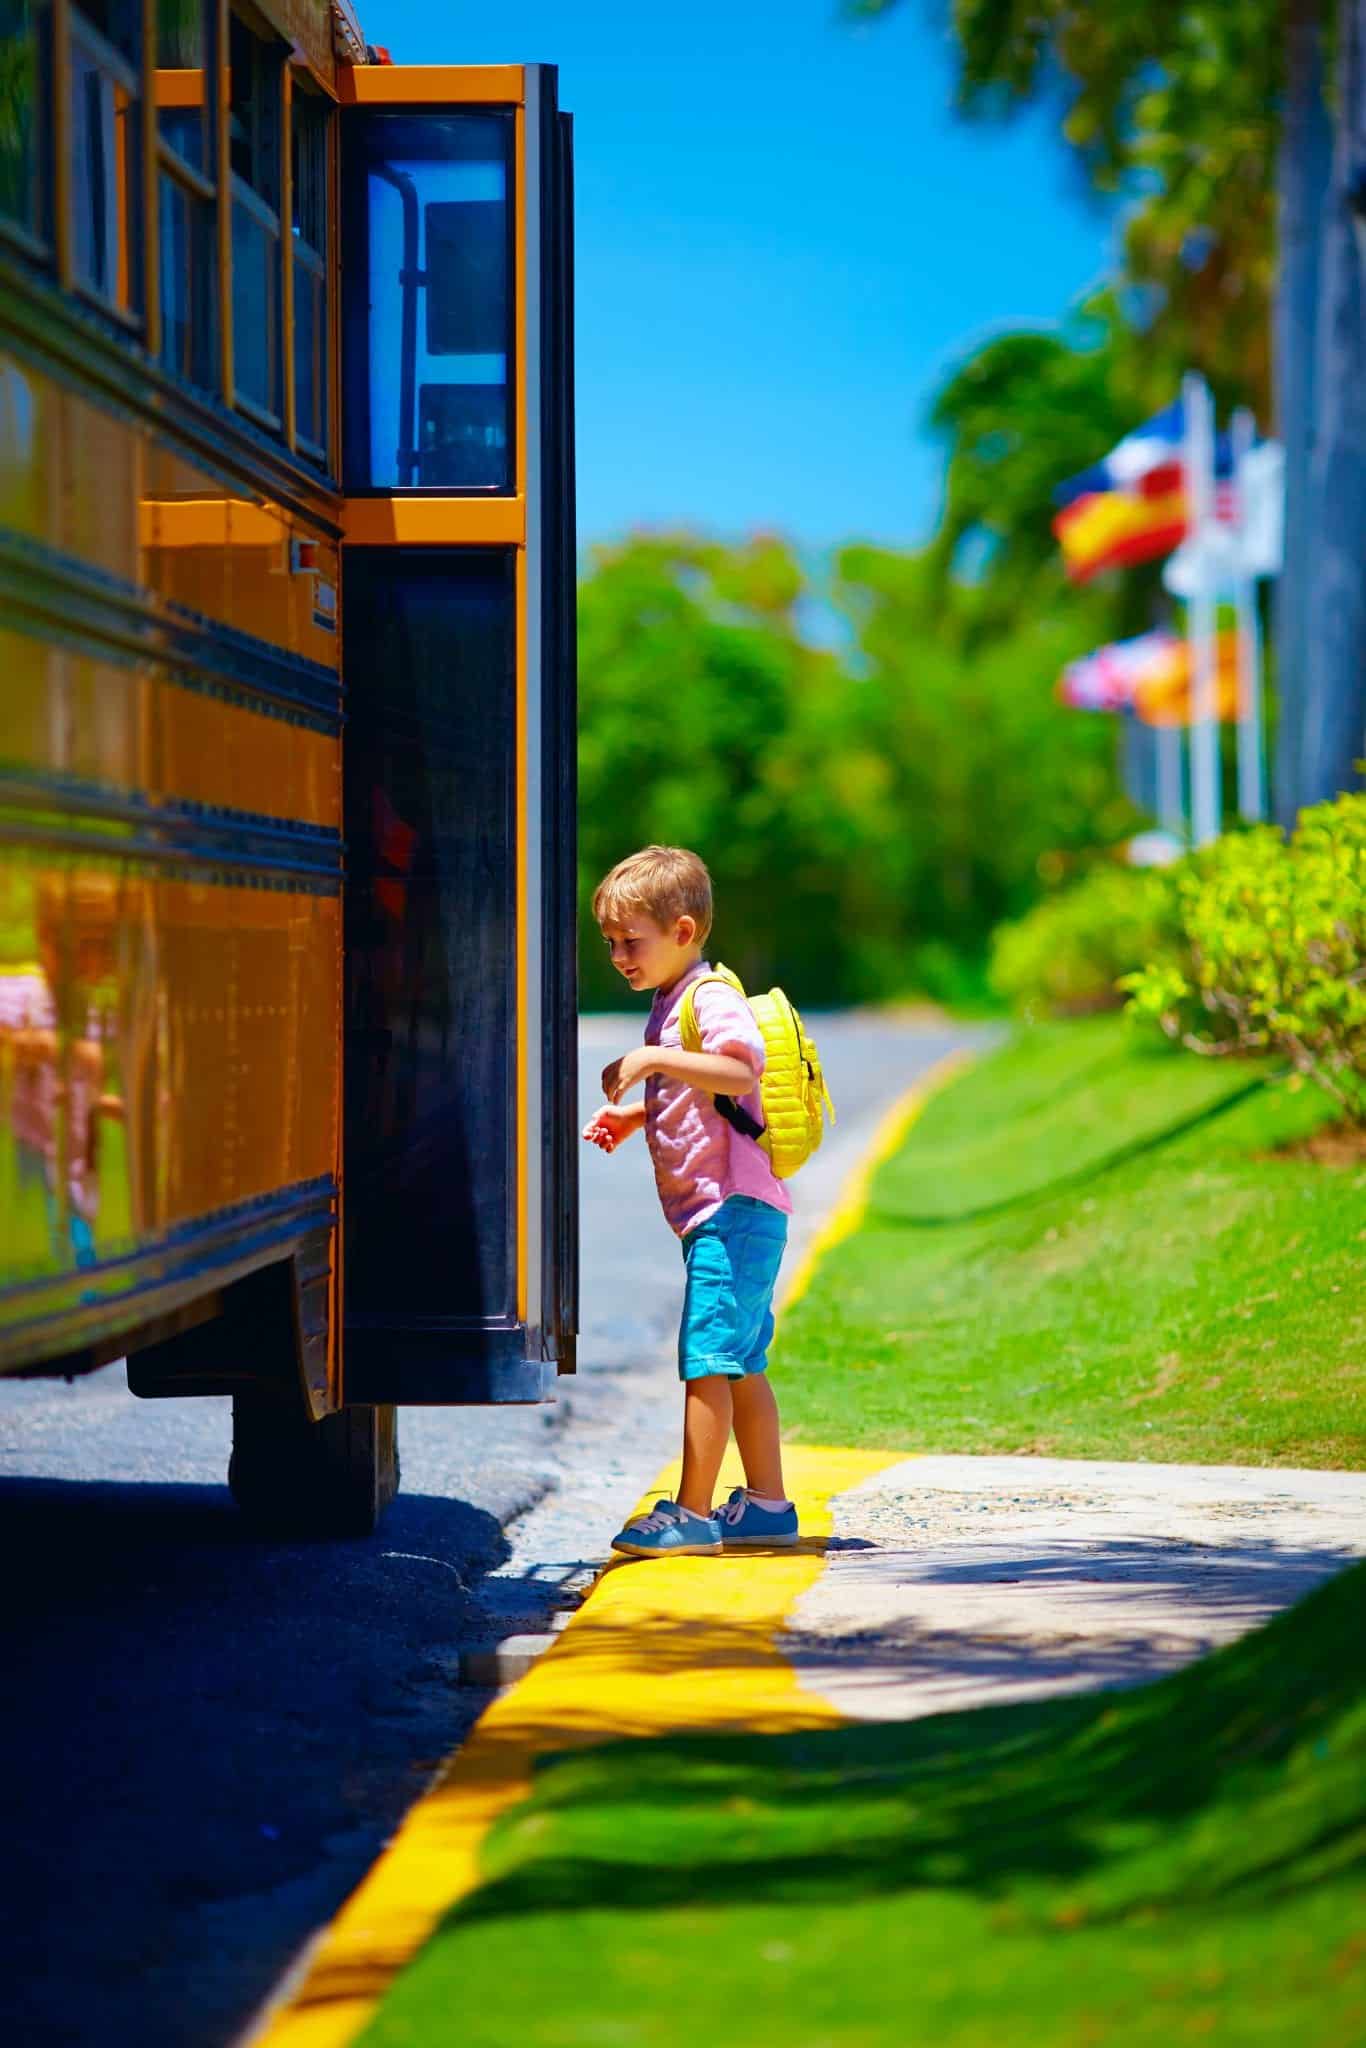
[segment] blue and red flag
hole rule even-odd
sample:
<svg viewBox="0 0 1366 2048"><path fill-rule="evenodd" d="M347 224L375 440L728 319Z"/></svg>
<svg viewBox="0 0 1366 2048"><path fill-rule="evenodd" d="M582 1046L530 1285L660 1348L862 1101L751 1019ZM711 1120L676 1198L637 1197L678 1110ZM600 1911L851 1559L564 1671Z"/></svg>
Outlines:
<svg viewBox="0 0 1366 2048"><path fill-rule="evenodd" d="M1108 569L1159 559L1171 553L1187 536L1188 516L1183 465L1184 409L1179 399L1118 443L1102 461L1056 487L1054 497L1061 508L1053 522L1069 579L1081 583ZM1233 517L1231 485L1232 457L1228 437L1218 437L1215 454L1217 519Z"/></svg>

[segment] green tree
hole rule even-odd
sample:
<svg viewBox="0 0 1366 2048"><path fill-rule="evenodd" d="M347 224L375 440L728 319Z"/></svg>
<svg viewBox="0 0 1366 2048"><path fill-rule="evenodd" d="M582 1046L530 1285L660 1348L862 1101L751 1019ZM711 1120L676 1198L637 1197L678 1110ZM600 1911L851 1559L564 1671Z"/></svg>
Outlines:
<svg viewBox="0 0 1366 2048"><path fill-rule="evenodd" d="M832 593L816 592L783 544L764 537L736 550L680 534L640 538L599 552L580 592L580 826L583 896L619 856L652 839L693 845L710 863L718 896L715 951L754 985L780 979L800 1002L822 1004L919 992L954 995L979 976L991 925L1031 902L1043 876L1132 822L1115 790L1110 723L1062 711L1052 694L1060 663L1088 643L1096 628L1093 601L1076 596L976 655L973 631L933 622L926 560L867 548L846 552ZM804 605L829 595L850 623L840 651L811 645L802 629ZM589 1008L621 1000L596 933L585 927L582 994ZM955 617L982 602L978 591L956 592Z"/></svg>
<svg viewBox="0 0 1366 2048"><path fill-rule="evenodd" d="M693 845L712 867L720 906L716 950L749 981L784 975L797 994L849 994L856 937L868 913L862 895L862 858L890 829L885 762L861 722L857 697L834 654L808 645L796 624L807 581L789 550L770 538L733 551L689 535L638 539L599 552L580 594L580 840L585 892L616 859L648 840ZM598 1005L620 994L594 933L587 933L583 961L584 1002Z"/></svg>
<svg viewBox="0 0 1366 2048"><path fill-rule="evenodd" d="M938 631L929 625L937 583L934 561L861 546L840 557L837 598L857 622L859 662L877 692L899 819L897 841L888 856L903 917L903 942L913 953L927 942L980 960L992 924L1029 906L1043 884L1084 863L1096 845L1112 842L1134 828L1134 814L1117 788L1113 721L1078 714L1057 702L1056 681L1064 663L1091 645L1103 630L1107 599L1098 593L1062 591L1053 606L1025 611L1011 634L981 635L972 616L990 601L989 594L961 584L937 610Z"/></svg>
<svg viewBox="0 0 1366 2048"><path fill-rule="evenodd" d="M999 115L1019 101L1052 95L1062 103L1064 133L1099 188L1133 194L1125 235L1126 279L1155 291L1145 342L1171 387L1184 366L1201 367L1224 403L1248 401L1264 421L1272 417L1287 450L1286 561L1277 592L1277 804L1283 819L1353 783L1366 729L1366 590L1359 567L1366 531L1366 274L1361 229L1366 183L1366 0L1104 0L953 0L950 16L960 51L959 102L967 114ZM847 12L864 17L886 13L901 0L847 0Z"/></svg>
<svg viewBox="0 0 1366 2048"><path fill-rule="evenodd" d="M999 118L1021 101L1048 98L1059 104L1063 137L1079 154L1095 189L1128 196L1124 245L1124 275L1154 293L1145 346L1155 377L1164 373L1168 389L1192 361L1200 365L1228 403L1250 402L1265 418L1270 394L1269 308L1274 266L1274 166L1284 77L1283 0L1104 0L953 0L948 12L959 50L958 105L971 118ZM903 0L850 0L848 12L864 19L888 12Z"/></svg>
<svg viewBox="0 0 1366 2048"><path fill-rule="evenodd" d="M1170 395L1113 292L1104 290L1068 312L1056 332L1016 331L994 337L953 370L935 395L928 419L947 445L943 515L928 557L927 596L939 615L966 571L981 588L980 599L958 617L978 639L1010 631L1029 613L1067 600L1067 588L1054 529L1054 487L1082 469ZM1102 636L1143 630L1149 623L1158 574L1152 569L1110 583L1103 598L1089 607Z"/></svg>

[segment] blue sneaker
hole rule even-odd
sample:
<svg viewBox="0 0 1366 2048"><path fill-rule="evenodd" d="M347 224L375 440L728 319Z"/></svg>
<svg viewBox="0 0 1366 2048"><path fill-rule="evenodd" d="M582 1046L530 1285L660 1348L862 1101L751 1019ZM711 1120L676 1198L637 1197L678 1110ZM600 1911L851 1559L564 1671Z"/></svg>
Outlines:
<svg viewBox="0 0 1366 2048"><path fill-rule="evenodd" d="M725 1547L791 1547L800 1540L796 1507L790 1503L781 1510L766 1509L753 1503L744 1488L736 1487L728 1500L714 1511L712 1519Z"/></svg>
<svg viewBox="0 0 1366 2048"><path fill-rule="evenodd" d="M661 1498L650 1513L632 1518L612 1541L612 1549L627 1556L692 1555L719 1554L723 1547L720 1530L714 1518L697 1516L671 1499Z"/></svg>

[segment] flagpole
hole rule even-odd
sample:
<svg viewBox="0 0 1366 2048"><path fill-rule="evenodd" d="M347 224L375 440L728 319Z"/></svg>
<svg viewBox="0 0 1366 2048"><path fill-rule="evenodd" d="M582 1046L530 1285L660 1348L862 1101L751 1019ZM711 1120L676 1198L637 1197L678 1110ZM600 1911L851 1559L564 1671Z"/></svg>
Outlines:
<svg viewBox="0 0 1366 2048"><path fill-rule="evenodd" d="M1215 665L1215 584L1205 545L1214 517L1214 435L1211 397L1204 377L1190 372L1183 380L1184 449L1183 458L1188 534L1195 560L1195 578L1188 613L1192 658L1191 733L1191 790L1192 842L1199 848L1219 836L1221 804Z"/></svg>
<svg viewBox="0 0 1366 2048"><path fill-rule="evenodd" d="M1183 782L1182 731L1179 725L1158 726L1156 733L1158 781L1158 818L1163 829L1184 841L1187 835Z"/></svg>
<svg viewBox="0 0 1366 2048"><path fill-rule="evenodd" d="M1250 497L1246 464L1257 439L1254 415L1245 407L1232 414L1231 430L1238 539L1234 588L1237 630L1238 727L1237 732L1238 808L1243 820L1260 822L1266 814L1262 687L1262 647L1255 575L1250 563Z"/></svg>

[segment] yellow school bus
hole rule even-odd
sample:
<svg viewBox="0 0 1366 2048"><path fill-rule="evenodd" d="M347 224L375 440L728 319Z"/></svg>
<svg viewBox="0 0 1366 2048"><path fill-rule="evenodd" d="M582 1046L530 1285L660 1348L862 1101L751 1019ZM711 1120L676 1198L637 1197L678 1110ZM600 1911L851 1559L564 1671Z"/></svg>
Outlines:
<svg viewBox="0 0 1366 2048"><path fill-rule="evenodd" d="M345 0L12 0L0 21L0 1372L75 1375L123 1358L138 1396L232 1395L234 1494L263 1521L366 1531L397 1488L397 1406L543 1399L574 1362L576 1299L574 828L574 543L571 133L551 66L395 66L367 45Z"/></svg>

